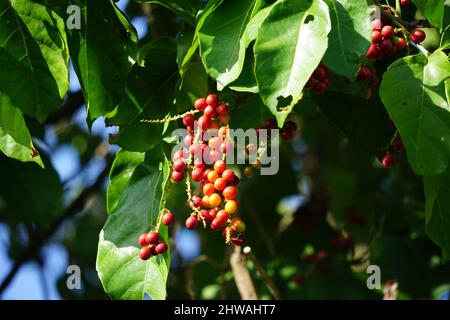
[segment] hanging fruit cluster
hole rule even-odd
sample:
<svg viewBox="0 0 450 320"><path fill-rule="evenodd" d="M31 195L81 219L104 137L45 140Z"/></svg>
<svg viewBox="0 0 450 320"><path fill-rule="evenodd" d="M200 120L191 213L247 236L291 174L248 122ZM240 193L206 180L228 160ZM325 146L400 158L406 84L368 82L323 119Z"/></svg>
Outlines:
<svg viewBox="0 0 450 320"><path fill-rule="evenodd" d="M139 245L142 247L139 253L139 257L143 260L148 260L151 256L155 256L160 254L164 254L167 251L168 247L166 243L160 239L160 235L157 230L159 230L159 223L158 227L154 230L147 233L144 233L139 236L138 241ZM161 221L164 225L169 226L173 224L175 220L173 213L165 209L166 212L164 214L161 218Z"/></svg>
<svg viewBox="0 0 450 320"><path fill-rule="evenodd" d="M307 84L308 89L309 88L314 92L318 94L322 94L328 91L330 83L329 78L329 69L322 63L321 63L314 72L312 76L310 78Z"/></svg>

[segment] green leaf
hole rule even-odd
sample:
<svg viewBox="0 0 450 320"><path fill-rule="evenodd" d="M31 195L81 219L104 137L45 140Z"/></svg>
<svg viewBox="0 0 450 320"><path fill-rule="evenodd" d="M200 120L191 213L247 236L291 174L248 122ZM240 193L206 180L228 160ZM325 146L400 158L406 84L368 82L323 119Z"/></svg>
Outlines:
<svg viewBox="0 0 450 320"><path fill-rule="evenodd" d="M424 186L426 201L426 231L428 235L435 243L441 247L443 255L444 261L449 261L450 245L450 199L448 195L450 194L450 171L448 170L441 175L433 176L424 176Z"/></svg>
<svg viewBox="0 0 450 320"><path fill-rule="evenodd" d="M254 15L248 23L245 31L247 46L252 42L256 40L258 32L260 28L262 23L267 17L272 9L272 8L274 4L271 5L260 10Z"/></svg>
<svg viewBox="0 0 450 320"><path fill-rule="evenodd" d="M277 2L268 16L261 25L255 45L256 77L261 97L265 104L276 117L280 126L282 126L293 107L302 96L303 89L312 74L321 61L328 45L328 40L327 36L331 29L331 25L327 4L321 0L306 1L293 0Z"/></svg>
<svg viewBox="0 0 450 320"><path fill-rule="evenodd" d="M447 26L443 33L442 34L440 45L440 50L446 50L450 48L450 26Z"/></svg>
<svg viewBox="0 0 450 320"><path fill-rule="evenodd" d="M194 24L199 5L199 0L154 0L156 1L150 0L137 0L137 2L142 3L152 3L161 5L169 9L179 16L183 18L187 23Z"/></svg>
<svg viewBox="0 0 450 320"><path fill-rule="evenodd" d="M10 212L19 221L24 221L30 223L36 223L40 225L47 226L62 211L62 187L58 175L51 164L43 157L45 169L40 168L36 164L28 162L24 163L5 157L0 152L0 175L5 183L0 183L0 195L5 200L7 209L6 212Z"/></svg>
<svg viewBox="0 0 450 320"><path fill-rule="evenodd" d="M122 149L118 151L115 158L109 175L110 181L108 185L107 192L107 212L113 212L116 208L119 203L121 195L122 195L127 185L130 178L135 170L137 166L144 162L145 157L145 153L132 152L128 151Z"/></svg>
<svg viewBox="0 0 450 320"><path fill-rule="evenodd" d="M139 250L137 241L139 234L155 229L164 196L165 187L169 177L169 162L164 156L160 145L146 154L145 161L136 168L123 192L119 203L113 212L111 212L100 234L96 266L101 281L106 292L114 299L143 299L145 292L154 299L166 299L166 282L170 264L170 251L162 255L155 256L146 261L141 260L138 256ZM163 240L167 243L167 226L161 225L159 232Z"/></svg>
<svg viewBox="0 0 450 320"><path fill-rule="evenodd" d="M444 84L437 86L432 86L425 84L425 68L428 62L426 57L419 55L415 55L399 59L389 67L383 78L380 89L380 96L399 132L406 147L408 160L416 173L426 175L438 175L446 170L450 156L450 109L445 97Z"/></svg>
<svg viewBox="0 0 450 320"><path fill-rule="evenodd" d="M112 142L130 151L145 152L149 150L157 143L161 140L165 128L164 124L158 123L141 123L142 119L152 120L159 119L163 119L170 115L170 111L176 111L174 105L175 86L179 78L176 60L176 49L175 42L169 39L160 39L151 44L151 47L146 49L147 53L145 61L145 67L134 65L127 80L125 95L117 107L107 115L106 122L109 125L119 125L119 132Z"/></svg>
<svg viewBox="0 0 450 320"><path fill-rule="evenodd" d="M432 25L442 29L443 18L444 16L444 1L440 0L413 0L413 2L418 8L421 12L429 21Z"/></svg>
<svg viewBox="0 0 450 320"><path fill-rule="evenodd" d="M349 141L360 150L370 155L375 155L388 144L394 133L386 121L387 115L383 105L379 98L375 93L370 99L366 99L338 92L328 92L322 95L314 95L314 100L319 106L321 110L330 121L334 123L339 130L342 131Z"/></svg>
<svg viewBox="0 0 450 320"><path fill-rule="evenodd" d="M178 87L176 102L178 111L183 112L193 108L194 101L199 97L205 97L208 93L208 76L201 61L191 62L185 65L185 69L180 80Z"/></svg>
<svg viewBox="0 0 450 320"><path fill-rule="evenodd" d="M8 98L0 93L0 149L6 156L25 162L33 161L43 168L43 164L38 152L34 147L32 140L24 119L22 112L11 104L9 98Z"/></svg>
<svg viewBox="0 0 450 320"><path fill-rule="evenodd" d="M253 50L249 48L246 52L245 63L242 71L239 77L229 85L230 89L240 92L258 93L258 88L256 80L255 71L255 61L253 53Z"/></svg>
<svg viewBox="0 0 450 320"><path fill-rule="evenodd" d="M138 49L136 32L132 26L118 9L112 0L102 1L76 0L71 2L81 7L81 30L75 29L68 31L71 57L74 63L74 68L82 87L88 112L88 120L93 121L97 118L106 114L114 108L122 97L127 76L136 60Z"/></svg>
<svg viewBox="0 0 450 320"><path fill-rule="evenodd" d="M332 72L345 77L350 80L354 80L361 63L361 57L364 57L366 52L371 44L371 35L372 33L370 15L366 0L326 0L330 10L331 23L332 27L329 36L328 50L325 55L324 60L325 64L329 67Z"/></svg>
<svg viewBox="0 0 450 320"><path fill-rule="evenodd" d="M219 91L233 81L237 79L242 70L244 62L246 45L245 32L247 24L252 16L261 4L261 0L242 0L237 2L224 1L206 17L202 27L198 30L198 36L200 48L200 53L203 63L208 74L217 81L217 87Z"/></svg>
<svg viewBox="0 0 450 320"><path fill-rule="evenodd" d="M436 51L428 57L428 62L424 69L424 84L430 86L438 86L441 82L450 77L450 63L446 54L439 50Z"/></svg>
<svg viewBox="0 0 450 320"><path fill-rule="evenodd" d="M59 107L68 89L68 51L63 19L54 12L36 1L22 0L2 0L0 6L0 91L10 99L12 104L22 110L25 114L36 117L40 122L44 121L49 113Z"/></svg>

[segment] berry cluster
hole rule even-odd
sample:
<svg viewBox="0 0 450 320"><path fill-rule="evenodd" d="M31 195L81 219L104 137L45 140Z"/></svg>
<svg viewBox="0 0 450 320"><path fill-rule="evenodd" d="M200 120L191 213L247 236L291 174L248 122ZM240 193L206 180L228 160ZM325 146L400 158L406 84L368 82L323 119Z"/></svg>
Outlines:
<svg viewBox="0 0 450 320"><path fill-rule="evenodd" d="M394 157L393 153L389 152L387 153L386 153L381 161L382 164L384 168L389 168L393 167L396 163L395 157ZM403 142L400 137L395 137L391 144L391 147L394 152L403 152L404 150L404 146Z"/></svg>
<svg viewBox="0 0 450 320"><path fill-rule="evenodd" d="M318 94L322 94L326 92L329 88L330 83L329 80L329 69L322 63L321 63L314 72L312 76L310 78L307 84L307 87L311 89L313 91Z"/></svg>
<svg viewBox="0 0 450 320"><path fill-rule="evenodd" d="M291 140L294 136L294 135L298 128L296 123L292 121L286 121L282 128L280 133L283 140L287 141ZM264 124L258 127L257 127L256 131L258 136L260 131L265 129L268 130L267 133L270 138L270 130L273 129L277 129L278 127L277 122L275 119L271 118L267 120L266 120ZM247 146L247 149L249 149L249 146Z"/></svg>
<svg viewBox="0 0 450 320"><path fill-rule="evenodd" d="M377 86L379 82L378 76L377 76L375 68L370 68L366 66L361 66L356 77L356 80L360 82L367 82L368 84L366 94L366 98L370 98L372 94L372 88Z"/></svg>
<svg viewBox="0 0 450 320"><path fill-rule="evenodd" d="M370 47L366 53L366 56L375 60L384 58L385 56L389 56L401 50L405 47L406 43L404 38L396 36L396 32L394 28L385 20L384 25L381 19L376 19L372 21L372 43Z"/></svg>
<svg viewBox="0 0 450 320"><path fill-rule="evenodd" d="M229 111L228 104L219 102L217 94L211 94L204 98L199 98L194 102L195 109L203 114L196 120L194 114L190 113L183 117L183 125L187 127L188 134L184 139L184 148L176 152L173 157L173 163L172 180L177 183L183 181L186 170L188 174L187 183L188 202L193 212L187 219L185 223L187 229L195 229L201 221L205 227L208 222L213 231L222 230L227 243L241 245L244 241L245 223L239 218L234 216L240 208L236 199L238 194L237 184L241 181L233 171L227 167L224 156L234 147L228 133ZM192 195L190 179L198 183L202 195Z"/></svg>
<svg viewBox="0 0 450 320"><path fill-rule="evenodd" d="M139 253L139 257L143 260L148 260L151 256L155 256L159 254L164 254L168 248L166 243L161 240L158 231L154 230L147 233L144 233L139 236L138 241L139 245L142 247ZM161 221L164 225L168 226L172 225L175 221L174 215L169 210L162 216Z"/></svg>

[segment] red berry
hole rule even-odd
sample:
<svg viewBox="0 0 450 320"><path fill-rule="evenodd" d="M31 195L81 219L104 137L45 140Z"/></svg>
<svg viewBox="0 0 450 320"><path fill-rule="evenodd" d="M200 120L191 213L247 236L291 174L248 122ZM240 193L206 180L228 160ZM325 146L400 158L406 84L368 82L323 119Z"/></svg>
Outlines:
<svg viewBox="0 0 450 320"><path fill-rule="evenodd" d="M392 144L393 149L397 152L400 152L404 151L404 145L402 139L400 137L396 137L398 138L395 138Z"/></svg>
<svg viewBox="0 0 450 320"><path fill-rule="evenodd" d="M372 44L366 53L366 57L372 58L376 58L378 54L379 50L379 48L373 44Z"/></svg>
<svg viewBox="0 0 450 320"><path fill-rule="evenodd" d="M185 224L186 228L190 229L194 229L197 228L198 224L198 221L196 217L192 216L188 217Z"/></svg>
<svg viewBox="0 0 450 320"><path fill-rule="evenodd" d="M204 111L208 104L206 100L204 98L200 98L196 100L194 104L195 109L199 110L200 111Z"/></svg>
<svg viewBox="0 0 450 320"><path fill-rule="evenodd" d="M416 43L420 43L421 42L425 39L426 35L424 31L420 30L414 30L411 35L411 40Z"/></svg>
<svg viewBox="0 0 450 320"><path fill-rule="evenodd" d="M297 129L298 128L296 123L292 121L287 121L284 125L284 129L291 132L291 133L296 131Z"/></svg>
<svg viewBox="0 0 450 320"><path fill-rule="evenodd" d="M219 115L219 119L221 123L226 124L228 124L229 120L230 120L230 118L229 114L222 114L224 115Z"/></svg>
<svg viewBox="0 0 450 320"><path fill-rule="evenodd" d="M400 50L402 50L405 46L406 44L404 38L398 38L398 39L397 43L395 47L397 51Z"/></svg>
<svg viewBox="0 0 450 320"><path fill-rule="evenodd" d="M215 218L217 216L217 212L219 212L215 209L210 209L208 212L211 219L211 220Z"/></svg>
<svg viewBox="0 0 450 320"><path fill-rule="evenodd" d="M183 140L184 146L189 147L192 145L194 138L191 134L189 134L185 136Z"/></svg>
<svg viewBox="0 0 450 320"><path fill-rule="evenodd" d="M233 171L231 169L227 169L223 171L222 175L222 179L223 179L228 183L232 183L234 179L235 175Z"/></svg>
<svg viewBox="0 0 450 320"><path fill-rule="evenodd" d="M202 198L198 197L200 196L194 195L191 200L193 205L197 208L202 206Z"/></svg>
<svg viewBox="0 0 450 320"><path fill-rule="evenodd" d="M327 71L326 67L322 66L320 66L314 71L313 76L320 80L322 80L326 79L328 75L328 71ZM272 128L270 127L269 127L266 125L267 128Z"/></svg>
<svg viewBox="0 0 450 320"><path fill-rule="evenodd" d="M194 166L195 168L199 168L203 170L207 167L206 166L204 162L200 159L195 159L194 162Z"/></svg>
<svg viewBox="0 0 450 320"><path fill-rule="evenodd" d="M201 210L201 214L206 222L210 222L212 219L210 215L208 210Z"/></svg>
<svg viewBox="0 0 450 320"><path fill-rule="evenodd" d="M204 111L204 115L208 118L211 119L216 117L217 116L217 112L216 111L212 106L208 105L205 109Z"/></svg>
<svg viewBox="0 0 450 320"><path fill-rule="evenodd" d="M219 210L214 220L216 220L219 225L223 226L227 221L229 217L229 214L224 210Z"/></svg>
<svg viewBox="0 0 450 320"><path fill-rule="evenodd" d="M183 150L179 150L173 154L172 159L174 161L178 159L182 159L184 158L184 154Z"/></svg>
<svg viewBox="0 0 450 320"><path fill-rule="evenodd" d="M394 166L396 162L394 156L391 154L386 154L382 160L382 164L384 168L389 168Z"/></svg>
<svg viewBox="0 0 450 320"><path fill-rule="evenodd" d="M357 81L366 81L370 80L371 76L372 76L372 72L371 72L370 68L366 67L367 66L362 66L359 71L356 78Z"/></svg>
<svg viewBox="0 0 450 320"><path fill-rule="evenodd" d="M162 223L167 226L168 226L172 225L175 221L175 218L172 212L168 212L164 214L162 218Z"/></svg>
<svg viewBox="0 0 450 320"><path fill-rule="evenodd" d="M215 94L209 94L206 98L206 100L207 104L215 109L216 108L217 108L219 100L217 95Z"/></svg>
<svg viewBox="0 0 450 320"><path fill-rule="evenodd" d="M198 123L199 127L203 130L206 130L209 126L211 121L210 118L209 118L204 115L198 119Z"/></svg>
<svg viewBox="0 0 450 320"><path fill-rule="evenodd" d="M223 191L223 196L224 196L226 200L231 200L235 199L238 193L236 187L232 186L227 186Z"/></svg>
<svg viewBox="0 0 450 320"><path fill-rule="evenodd" d="M226 154L231 150L232 150L232 145L230 141L224 141L226 142L222 142L219 149L221 153Z"/></svg>
<svg viewBox="0 0 450 320"><path fill-rule="evenodd" d="M382 21L380 19L376 19L372 21L372 29L373 31L378 30L376 31L381 31L381 30L383 26Z"/></svg>
<svg viewBox="0 0 450 320"><path fill-rule="evenodd" d="M228 105L224 103L221 103L217 108L216 110L219 115L223 115L228 114L229 110Z"/></svg>
<svg viewBox="0 0 450 320"><path fill-rule="evenodd" d="M245 241L245 235L242 233L237 233L231 237L231 242L235 245L239 246L243 244Z"/></svg>
<svg viewBox="0 0 450 320"><path fill-rule="evenodd" d="M400 0L400 5L405 8L409 7L411 4L411 0Z"/></svg>
<svg viewBox="0 0 450 320"><path fill-rule="evenodd" d="M192 127L194 125L195 119L194 115L192 114L186 114L188 115L184 116L182 122L183 120L183 125L185 125L187 127Z"/></svg>
<svg viewBox="0 0 450 320"><path fill-rule="evenodd" d="M138 239L138 241L139 245L143 247L148 245L149 244L146 240L146 233L144 233L140 235Z"/></svg>
<svg viewBox="0 0 450 320"><path fill-rule="evenodd" d="M219 230L222 226L218 220L214 219L213 219L210 224L211 229L215 231Z"/></svg>
<svg viewBox="0 0 450 320"><path fill-rule="evenodd" d="M277 121L275 119L271 118L267 120L266 119L264 126L266 127L264 128L270 129L274 129L278 128Z"/></svg>
<svg viewBox="0 0 450 320"><path fill-rule="evenodd" d="M151 231L146 234L146 239L145 239L148 244L154 244L158 243L159 239L159 235L158 232L154 231Z"/></svg>
<svg viewBox="0 0 450 320"><path fill-rule="evenodd" d="M215 192L215 188L213 184L211 183L206 183L203 188L203 190L202 188L204 194L209 196L210 195L214 193Z"/></svg>
<svg viewBox="0 0 450 320"><path fill-rule="evenodd" d="M226 167L226 163L222 160L219 160L214 163L214 169L218 174L222 174L225 171Z"/></svg>
<svg viewBox="0 0 450 320"><path fill-rule="evenodd" d="M192 180L196 182L200 182L203 178L204 174L204 171L200 168L197 167L193 169L191 173Z"/></svg>
<svg viewBox="0 0 450 320"><path fill-rule="evenodd" d="M143 260L148 260L151 256L151 254L152 250L148 247L145 247L141 248L141 249L139 253L139 257Z"/></svg>
<svg viewBox="0 0 450 320"><path fill-rule="evenodd" d="M222 178L219 178L215 180L214 184L214 188L219 191L223 191L226 187L227 185L226 181Z"/></svg>
<svg viewBox="0 0 450 320"><path fill-rule="evenodd" d="M380 45L380 49L386 54L388 54L392 53L393 49L393 45L391 39L387 39L387 38L383 40Z"/></svg>
<svg viewBox="0 0 450 320"><path fill-rule="evenodd" d="M211 121L208 128L212 130L218 130L220 126L220 125L216 120L212 120L214 121Z"/></svg>
<svg viewBox="0 0 450 320"><path fill-rule="evenodd" d="M167 243L162 242L160 243L155 246L155 252L158 254L162 254L166 252L168 248L166 244Z"/></svg>
<svg viewBox="0 0 450 320"><path fill-rule="evenodd" d="M388 38L392 38L392 37L395 33L395 31L393 27L389 25L387 25L383 27L381 33L383 37Z"/></svg>
<svg viewBox="0 0 450 320"><path fill-rule="evenodd" d="M182 159L177 159L173 164L173 169L178 172L182 172L186 169L186 165Z"/></svg>
<svg viewBox="0 0 450 320"><path fill-rule="evenodd" d="M172 171L171 177L174 182L176 183L180 183L184 178L184 172Z"/></svg>
<svg viewBox="0 0 450 320"><path fill-rule="evenodd" d="M293 136L292 132L291 132L287 130L282 130L281 132L281 136L283 140L288 141L292 139L293 137Z"/></svg>
<svg viewBox="0 0 450 320"><path fill-rule="evenodd" d="M303 277L301 274L297 274L294 278L294 282L299 285L302 285L305 281L304 275Z"/></svg>
<svg viewBox="0 0 450 320"><path fill-rule="evenodd" d="M372 42L373 44L377 44L381 42L382 40L382 35L380 31L372 31Z"/></svg>

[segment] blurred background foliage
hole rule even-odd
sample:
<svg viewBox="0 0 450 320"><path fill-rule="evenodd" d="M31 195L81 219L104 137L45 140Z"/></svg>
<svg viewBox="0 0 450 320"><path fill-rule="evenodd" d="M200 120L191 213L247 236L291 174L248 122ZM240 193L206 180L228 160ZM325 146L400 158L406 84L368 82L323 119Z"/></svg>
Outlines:
<svg viewBox="0 0 450 320"><path fill-rule="evenodd" d="M276 176L259 176L256 171L252 178L243 178L241 197L241 215L247 223L247 244L286 299L382 299L382 290L367 290L367 265L376 264L381 268L382 284L393 279L399 283L400 299L449 299L450 269L441 263L441 252L424 233L424 198L421 179L414 175L405 159L400 159L399 165L391 170L382 169L377 160L363 154L364 140L354 147L327 117L326 107L321 112L312 100L305 99L295 108L292 117L300 126L299 133L292 142L281 144L280 171ZM108 144L108 134L115 134L114 127L106 128L103 117L94 122L90 133L85 122L86 112L77 79L72 69L70 92L59 110L50 115L44 127L27 117L27 123L48 170L42 171L35 163L21 163L0 155L0 284L13 273L12 281L0 290L0 297L4 299L106 299L95 269L98 235L106 219L105 196L107 181L104 176L118 147ZM177 225L172 232L172 269L168 279L168 299L240 299L228 262L230 251L220 234L201 230L189 231ZM128 16L137 30L142 44L168 36L184 41L180 34L189 35L190 27L162 6L138 3L133 1L121 0L118 5ZM249 101L254 107L238 109L233 116L231 126L245 128L258 126L269 116L259 101ZM172 185L168 205L180 220L189 214L185 201L184 186ZM80 266L82 273L82 290L67 290L66 266L73 264ZM258 276L252 263L247 262L260 298L269 300L272 296ZM363 114L358 119L375 120ZM380 131L390 131L383 126Z"/></svg>

